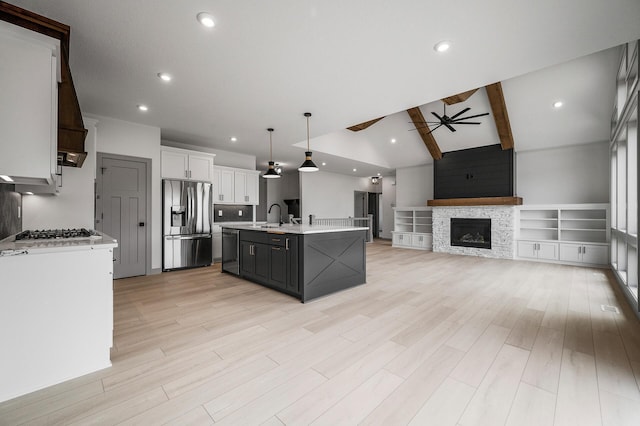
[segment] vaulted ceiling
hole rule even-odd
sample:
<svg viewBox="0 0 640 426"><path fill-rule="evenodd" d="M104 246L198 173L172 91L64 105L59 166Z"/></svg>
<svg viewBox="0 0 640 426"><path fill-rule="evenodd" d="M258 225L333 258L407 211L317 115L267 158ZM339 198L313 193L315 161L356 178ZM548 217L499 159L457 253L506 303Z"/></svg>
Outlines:
<svg viewBox="0 0 640 426"><path fill-rule="evenodd" d="M405 111L418 105L425 116L442 110L442 98L502 81L502 85L517 151L607 140L618 52L607 49L640 37L640 3L636 0L574 0L441 2L418 0L383 1L255 0L231 1L191 0L178 1L12 0L8 2L71 25L71 66L81 106L85 112L161 127L163 139L256 155L260 167L266 164L268 153L268 127L274 127L274 159L294 169L302 162L306 143L305 112L312 111L311 130L315 162L327 162L326 170L364 176L433 161ZM480 126L460 126L455 134L443 127L432 133L443 152L499 142L492 116L486 116ZM465 101L447 108L453 112L469 106L474 113L492 112L484 90L479 90ZM196 23L197 12L210 11L217 24L208 30ZM434 51L433 46L444 39L452 41L452 48L445 55ZM358 133L345 128L382 117L386 117ZM174 75L167 85L156 77L160 71ZM550 107L556 98L566 101L561 111ZM135 105L147 104L150 110L141 114Z"/></svg>

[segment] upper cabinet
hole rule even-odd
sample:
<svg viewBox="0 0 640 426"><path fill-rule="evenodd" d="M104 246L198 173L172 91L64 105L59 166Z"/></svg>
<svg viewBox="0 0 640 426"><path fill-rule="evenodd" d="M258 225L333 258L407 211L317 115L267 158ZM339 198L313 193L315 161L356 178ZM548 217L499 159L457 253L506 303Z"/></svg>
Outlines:
<svg viewBox="0 0 640 426"><path fill-rule="evenodd" d="M217 204L228 204L259 205L259 192L258 183L260 171L239 169L221 166L215 166L214 171L213 200Z"/></svg>
<svg viewBox="0 0 640 426"><path fill-rule="evenodd" d="M246 170L235 170L234 173L235 183L234 188L235 186L234 198L236 203L253 204L257 205L259 196L258 188L259 172Z"/></svg>
<svg viewBox="0 0 640 426"><path fill-rule="evenodd" d="M161 172L162 178L171 179L178 179L213 182L213 174L214 154L209 154L179 149L173 149L163 148L161 152Z"/></svg>
<svg viewBox="0 0 640 426"><path fill-rule="evenodd" d="M57 138L57 85L60 73L58 58L60 44L58 40L25 29L0 20L0 100L0 174L10 177L15 183L36 184L53 184L56 170Z"/></svg>

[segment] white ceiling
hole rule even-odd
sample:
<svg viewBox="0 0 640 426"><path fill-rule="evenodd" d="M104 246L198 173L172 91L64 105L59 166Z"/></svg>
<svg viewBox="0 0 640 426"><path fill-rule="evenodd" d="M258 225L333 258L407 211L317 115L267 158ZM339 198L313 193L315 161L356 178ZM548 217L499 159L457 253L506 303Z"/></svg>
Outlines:
<svg viewBox="0 0 640 426"><path fill-rule="evenodd" d="M421 0L269 0L217 1L205 0L159 1L147 0L12 0L8 1L71 26L71 67L82 111L160 127L164 139L255 155L261 169L268 156L268 127L274 127L274 159L293 168L302 162L306 136L305 111L311 111L311 146L316 164L326 160L326 170L363 176L432 161L404 111L420 104L426 118L443 107L438 99L502 80L516 145L519 150L607 140L617 56L616 50L581 58L640 37L640 2L636 0L548 0L530 1L496 0L446 2ZM455 135L443 127L433 132L443 151L498 142L490 115L478 126L460 126ZM452 113L470 105L472 113L490 111L483 90L464 103L449 107ZM351 133L345 127L385 115L389 116L363 132ZM195 15L203 10L213 14L217 25L209 31L198 24ZM454 46L445 55L434 52L433 45L444 39L452 40ZM155 75L163 71L171 73L175 80L165 85ZM557 97L565 100L565 108L554 112L550 106ZM140 113L135 105L148 104L149 112Z"/></svg>

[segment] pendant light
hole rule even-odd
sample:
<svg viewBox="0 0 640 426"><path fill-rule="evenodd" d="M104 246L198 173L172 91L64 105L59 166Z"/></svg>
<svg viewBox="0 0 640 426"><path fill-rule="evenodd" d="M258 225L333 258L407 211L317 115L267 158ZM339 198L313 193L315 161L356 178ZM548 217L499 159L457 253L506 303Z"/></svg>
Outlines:
<svg viewBox="0 0 640 426"><path fill-rule="evenodd" d="M272 160L272 132L275 130L272 128L268 128L270 141L270 155L268 164L268 168L267 172L263 174L263 178L280 178L281 176L275 171L274 167L274 163Z"/></svg>
<svg viewBox="0 0 640 426"><path fill-rule="evenodd" d="M317 166L313 163L312 158L312 153L310 150L309 122L309 118L312 114L308 112L303 114L307 120L307 150L305 153L305 160L302 165L298 169L298 171L303 172L314 172L319 170Z"/></svg>

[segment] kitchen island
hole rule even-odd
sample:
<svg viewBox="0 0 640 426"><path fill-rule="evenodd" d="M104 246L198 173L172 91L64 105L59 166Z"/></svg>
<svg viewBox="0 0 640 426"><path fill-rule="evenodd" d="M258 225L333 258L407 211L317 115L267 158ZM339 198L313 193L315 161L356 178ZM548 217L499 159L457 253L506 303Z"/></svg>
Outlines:
<svg viewBox="0 0 640 426"><path fill-rule="evenodd" d="M224 226L223 229L233 229L238 231L238 243L236 259L239 263L238 276L298 298L303 302L362 284L366 283L366 227L344 227L313 225L293 225L287 224L282 226L264 225L238 225ZM225 255L223 246L223 270L225 259L235 257Z"/></svg>
<svg viewBox="0 0 640 426"><path fill-rule="evenodd" d="M0 354L0 402L111 366L110 349L113 345L113 251L117 244L116 240L105 235L96 234L88 238L53 239L20 241L10 238L0 241L0 269L2 276L0 284L0 339L3 349Z"/></svg>

